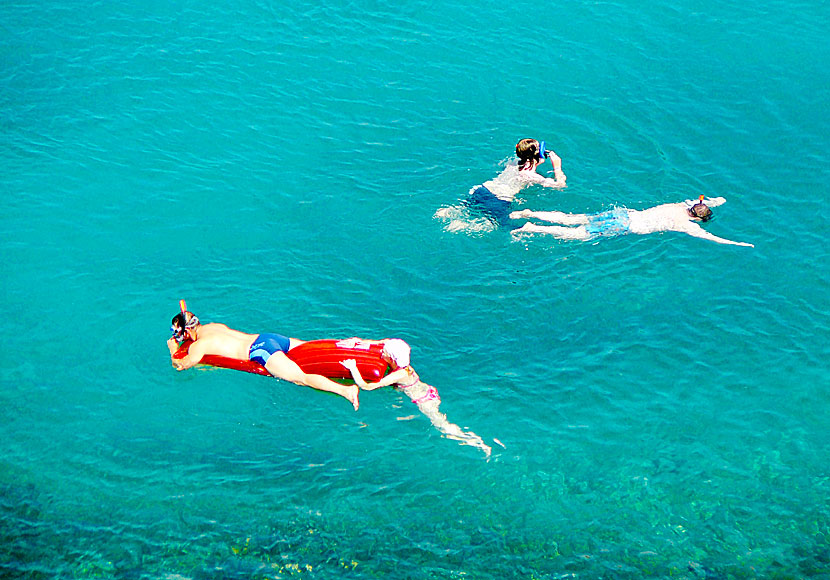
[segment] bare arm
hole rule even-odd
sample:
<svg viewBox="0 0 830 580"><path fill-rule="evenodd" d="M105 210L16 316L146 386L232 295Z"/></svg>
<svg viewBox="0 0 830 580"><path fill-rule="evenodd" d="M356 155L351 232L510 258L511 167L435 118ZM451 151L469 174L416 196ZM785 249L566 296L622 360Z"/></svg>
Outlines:
<svg viewBox="0 0 830 580"><path fill-rule="evenodd" d="M726 203L726 199L723 197L715 197L711 198L700 196L702 198L688 199L681 203L686 207L689 208L700 202L702 202L707 206L711 208L713 207L717 207Z"/></svg>
<svg viewBox="0 0 830 580"><path fill-rule="evenodd" d="M354 359L342 360L341 364L351 372L354 381L361 389L368 390L373 390L395 384L405 379L409 373L404 369L399 369L385 376L379 381L371 383L367 383L363 378Z"/></svg>
<svg viewBox="0 0 830 580"><path fill-rule="evenodd" d="M555 179L546 178L546 182L554 182L543 184L549 187L558 188L562 188L566 187L566 177L562 170L562 162L560 157L552 151L549 152L549 157L553 166Z"/></svg>
<svg viewBox="0 0 830 580"><path fill-rule="evenodd" d="M562 189L566 187L566 177L564 173L562 173L561 169L557 170L554 170L555 179L542 176L534 172L535 177L531 177L529 181L540 184L542 186L551 188Z"/></svg>
<svg viewBox="0 0 830 580"><path fill-rule="evenodd" d="M396 384L406 379L408 376L406 369L399 369L383 377L380 381L366 384L363 388L366 390L372 390Z"/></svg>
<svg viewBox="0 0 830 580"><path fill-rule="evenodd" d="M566 177L562 170L561 163L561 158L550 150L550 157L554 172L555 179L542 176L533 169L519 170L519 176L532 183L543 185L541 186L561 189L566 187Z"/></svg>
<svg viewBox="0 0 830 580"><path fill-rule="evenodd" d="M558 174L556 179L554 179L543 177L539 183L545 187L553 188L558 189L563 189L567 187L566 182L566 177L562 173L560 177Z"/></svg>
<svg viewBox="0 0 830 580"><path fill-rule="evenodd" d="M712 241L723 244L750 247L754 247L753 244L741 242L737 242L716 236L705 230L696 224L689 224L689 227L681 231L695 237Z"/></svg>
<svg viewBox="0 0 830 580"><path fill-rule="evenodd" d="M197 341L190 344L187 354L180 359L173 359L172 356L176 351L171 351L171 361L173 366L179 371L188 369L198 364L205 354L203 346ZM168 341L168 346L172 348L169 339Z"/></svg>

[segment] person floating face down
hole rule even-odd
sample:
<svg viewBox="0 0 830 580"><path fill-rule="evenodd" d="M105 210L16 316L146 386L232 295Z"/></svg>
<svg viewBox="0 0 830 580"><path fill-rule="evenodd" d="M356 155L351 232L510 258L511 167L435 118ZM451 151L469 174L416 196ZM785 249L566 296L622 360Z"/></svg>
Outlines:
<svg viewBox="0 0 830 580"><path fill-rule="evenodd" d="M367 345L376 344L383 344L381 356L391 366L391 372L377 382L367 383L362 377L355 360L350 359L342 361L343 366L350 371L355 382L363 390L373 390L388 386L393 386L399 389L408 397L442 434L449 438L482 450L489 459L492 449L479 436L471 432L465 432L459 426L448 421L447 416L439 411L441 400L436 388L423 382L410 364L410 346L401 339L392 338L375 341L360 339L356 337L339 342L342 346L353 347L359 344Z"/></svg>
<svg viewBox="0 0 830 580"><path fill-rule="evenodd" d="M306 373L293 361L287 357L286 353L305 341L273 333L249 334L232 329L223 324L217 323L201 324L198 318L191 312L182 307L182 311L176 314L171 321L171 337L167 342L170 352L172 365L178 370L185 370L199 363L205 355L217 355L239 360L252 360L261 364L274 377L318 390L335 393L350 401L356 411L359 406L359 388L355 385L342 385L320 375ZM187 340L193 341L188 350L188 354L181 359L173 358L181 343Z"/></svg>
<svg viewBox="0 0 830 580"><path fill-rule="evenodd" d="M551 235L562 240L589 240L601 237L629 234L647 234L665 231L674 231L723 244L754 247L752 244L733 241L716 236L703 229L699 224L712 220L713 214L711 209L726 202L724 197L705 199L701 195L697 203L690 200L679 203L664 204L642 210L619 208L609 211L593 214L571 214L555 211L532 211L527 209L510 213L513 219L535 219L552 223L563 224L554 226L540 225L528 221L521 227L514 230L513 234L537 233Z"/></svg>

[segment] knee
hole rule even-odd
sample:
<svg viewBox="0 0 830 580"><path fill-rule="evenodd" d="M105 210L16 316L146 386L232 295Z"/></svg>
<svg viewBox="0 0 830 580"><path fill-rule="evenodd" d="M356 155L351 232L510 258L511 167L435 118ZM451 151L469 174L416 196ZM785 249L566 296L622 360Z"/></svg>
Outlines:
<svg viewBox="0 0 830 580"><path fill-rule="evenodd" d="M306 374L300 371L295 371L286 371L277 376L282 379L299 385L305 386L309 386Z"/></svg>
<svg viewBox="0 0 830 580"><path fill-rule="evenodd" d="M310 379L308 374L302 373L295 373L289 380L294 383L303 386L312 386Z"/></svg>

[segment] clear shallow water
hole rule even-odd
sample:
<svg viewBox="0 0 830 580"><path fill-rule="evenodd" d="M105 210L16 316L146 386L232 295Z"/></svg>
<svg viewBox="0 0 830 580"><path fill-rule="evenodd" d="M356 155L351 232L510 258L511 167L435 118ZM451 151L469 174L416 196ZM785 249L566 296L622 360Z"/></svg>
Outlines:
<svg viewBox="0 0 830 580"><path fill-rule="evenodd" d="M785 578L830 576L826 399L828 360L827 140L826 7L804 3L697 6L576 4L526 13L513 6L469 9L465 4L415 3L392 10L369 2L336 7L238 2L213 6L8 5L3 13L1 227L0 474L0 564L6 577L231 578L265 577L558 578ZM414 346L413 362L425 380L438 387L449 419L503 444L486 463L478 451L442 439L412 407L395 392L365 393L358 414L338 398L240 373L204 370L179 375L170 369L163 340L180 296L202 317L249 330L274 330L301 337L402 336ZM563 158L570 185L563 193L526 190L521 199L531 208L594 212L616 204L640 208L706 193L728 198L708 229L719 236L756 243L754 249L721 246L673 234L572 243L536 238L515 242L504 232L470 236L447 233L432 214L491 176L521 136L545 137Z"/></svg>

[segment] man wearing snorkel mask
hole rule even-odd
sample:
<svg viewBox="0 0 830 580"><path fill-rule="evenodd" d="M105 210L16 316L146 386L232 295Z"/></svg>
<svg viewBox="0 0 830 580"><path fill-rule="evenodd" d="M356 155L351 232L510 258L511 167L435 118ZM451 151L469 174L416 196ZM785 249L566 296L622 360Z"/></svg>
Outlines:
<svg viewBox="0 0 830 580"><path fill-rule="evenodd" d="M314 374L307 374L293 361L284 354L305 341L276 334L266 333L257 335L240 332L220 323L211 323L202 325L193 313L183 309L172 318L171 335L167 342L171 356L171 361L176 370L185 370L199 363L204 355L217 355L240 360L252 360L263 365L272 376L300 385L338 394L351 402L356 411L359 406L359 388L355 385L342 385L320 375ZM172 358L183 341L191 341L187 355L180 359Z"/></svg>
<svg viewBox="0 0 830 580"><path fill-rule="evenodd" d="M665 204L642 210L633 210L621 208L595 214L568 214L556 211L538 211L524 210L511 213L511 219L531 218L564 225L552 226L539 225L529 222L512 232L516 234L529 233L548 234L560 239L573 240L589 240L597 238L631 233L638 234L646 234L667 231L675 231L723 244L754 247L752 244L728 240L714 235L701 228L699 223L709 221L712 217L711 207L715 207L726 202L725 197L705 198L701 195L697 202L690 200L680 203Z"/></svg>
<svg viewBox="0 0 830 580"><path fill-rule="evenodd" d="M462 206L478 210L493 224L505 227L515 227L509 216L512 203L517 195L523 188L534 185L558 189L566 188L566 177L562 170L562 159L553 151L546 148L545 141L527 138L520 140L516 146L517 163L509 163L499 175L470 190L468 199L462 202ZM454 218L461 208L446 207L437 211L435 215L440 218ZM548 159L552 162L554 178L546 177L536 171Z"/></svg>

